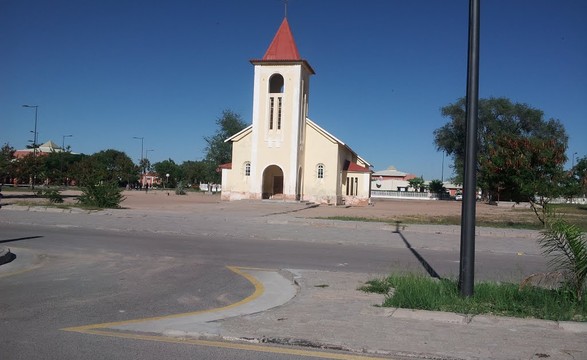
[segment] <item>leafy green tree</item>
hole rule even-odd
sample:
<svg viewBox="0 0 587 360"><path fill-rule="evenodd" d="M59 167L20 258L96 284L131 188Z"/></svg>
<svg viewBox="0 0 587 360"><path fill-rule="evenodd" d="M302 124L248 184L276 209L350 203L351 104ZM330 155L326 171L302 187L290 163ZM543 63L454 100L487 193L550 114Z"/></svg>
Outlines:
<svg viewBox="0 0 587 360"><path fill-rule="evenodd" d="M154 170L162 181L165 187L171 188L176 187L177 183L183 179L183 175L181 167L175 163L172 159L168 159L161 162L158 162L153 165ZM166 174L170 174L169 178L167 178Z"/></svg>
<svg viewBox="0 0 587 360"><path fill-rule="evenodd" d="M183 178L187 184L195 185L206 182L210 181L208 178L208 166L205 161L185 161L180 165L181 171L182 169Z"/></svg>
<svg viewBox="0 0 587 360"><path fill-rule="evenodd" d="M566 160L565 151L567 147L568 138L564 128L560 121L553 119L545 120L543 112L525 104L513 103L507 98L491 98L479 100L477 175L477 185L493 199L510 199L516 201L535 201L534 204L545 205L546 200L559 195L563 174L563 165ZM438 150L442 150L453 157L453 166L456 171L456 182L462 182L465 144L465 122L466 116L465 99L460 99L456 103L443 107L441 111L443 116L450 118L450 122L434 131L434 140ZM536 194L540 199L534 199Z"/></svg>
<svg viewBox="0 0 587 360"><path fill-rule="evenodd" d="M39 156L39 165L38 172L37 176L41 179L49 184L55 184L59 185L59 180L61 177L61 171L60 167L62 158L60 153L54 152L53 152Z"/></svg>
<svg viewBox="0 0 587 360"><path fill-rule="evenodd" d="M14 165L13 161L14 157L15 149L6 142L0 149L0 183L10 183L12 178L14 177Z"/></svg>
<svg viewBox="0 0 587 360"><path fill-rule="evenodd" d="M141 173L146 173L151 170L151 165L150 161L146 158L140 159L139 166Z"/></svg>
<svg viewBox="0 0 587 360"><path fill-rule="evenodd" d="M60 169L61 177L59 182L60 184L69 185L69 182L74 179L73 169L74 169L76 163L80 161L82 157L80 154L73 154L69 151L60 153Z"/></svg>
<svg viewBox="0 0 587 360"><path fill-rule="evenodd" d="M123 186L129 183L135 183L138 179L139 169L125 153L117 150L109 149L101 151L90 156L85 155L80 157L80 161L76 163L73 172L81 185L93 184L103 182L112 182L117 184Z"/></svg>
<svg viewBox="0 0 587 360"><path fill-rule="evenodd" d="M570 186L573 186L570 196L583 196L587 195L587 156L577 160L577 162L571 171Z"/></svg>
<svg viewBox="0 0 587 360"><path fill-rule="evenodd" d="M25 182L29 183L32 182L37 183L39 178L38 173L40 166L42 160L40 156L35 156L32 152L25 156L18 159L12 163L12 176L17 179L21 182Z"/></svg>
<svg viewBox="0 0 587 360"><path fill-rule="evenodd" d="M421 192L424 188L424 181L423 177L418 177L408 180L409 186L415 190L413 191L419 191Z"/></svg>
<svg viewBox="0 0 587 360"><path fill-rule="evenodd" d="M216 120L218 128L215 134L211 136L203 137L207 144L206 149L206 160L208 163L208 168L207 175L210 177L209 181L219 183L220 181L220 173L216 172L218 165L232 162L232 144L229 142L225 142L226 139L244 129L247 125L242 119L240 115L230 110L223 110L221 117Z"/></svg>

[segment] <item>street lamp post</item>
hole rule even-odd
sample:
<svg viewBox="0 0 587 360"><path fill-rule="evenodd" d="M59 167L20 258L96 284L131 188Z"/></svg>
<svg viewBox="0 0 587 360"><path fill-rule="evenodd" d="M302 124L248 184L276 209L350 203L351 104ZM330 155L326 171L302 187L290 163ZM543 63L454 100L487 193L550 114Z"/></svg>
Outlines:
<svg viewBox="0 0 587 360"><path fill-rule="evenodd" d="M145 151L145 159L148 160L148 153L151 152L156 151L153 149L149 149Z"/></svg>
<svg viewBox="0 0 587 360"><path fill-rule="evenodd" d="M149 152L153 152L155 150L153 149L147 149L145 152L145 165L149 166L150 168L150 162L149 164L148 156ZM151 182L151 187L153 187L153 178ZM148 186L148 183L147 184Z"/></svg>
<svg viewBox="0 0 587 360"><path fill-rule="evenodd" d="M34 108L35 110L35 116L33 136L33 173L31 185L31 188L34 189L34 186L36 178L36 162L37 142L37 138L38 134L37 130L38 114L38 105L28 105L24 104L26 105L22 105L22 107L29 108Z"/></svg>
<svg viewBox="0 0 587 360"><path fill-rule="evenodd" d="M65 176L63 176L63 158L64 154L63 153L65 150L65 138L68 137L73 137L73 135L69 134L71 135L63 135L62 138L62 146L60 156L60 172L62 177L64 181L64 185L67 186L67 181Z"/></svg>
<svg viewBox="0 0 587 360"><path fill-rule="evenodd" d="M139 163L140 166L142 166L143 158L144 139L144 138L145 137L133 137L133 139L137 139L141 140L141 155ZM142 186L144 187L144 176L142 176L141 181ZM142 169L141 174L144 174L144 167L143 170Z"/></svg>
<svg viewBox="0 0 587 360"><path fill-rule="evenodd" d="M575 164L575 158L577 154L577 152L574 152L572 155L572 160L571 175L574 179L574 174L575 174L574 170ZM570 201L572 205L573 203L573 196L571 196Z"/></svg>
<svg viewBox="0 0 587 360"><path fill-rule="evenodd" d="M166 187L168 184L168 182L170 174L168 173L164 176L166 176Z"/></svg>
<svg viewBox="0 0 587 360"><path fill-rule="evenodd" d="M443 151L442 161L441 176L441 181L444 185L444 163L445 155L445 151Z"/></svg>

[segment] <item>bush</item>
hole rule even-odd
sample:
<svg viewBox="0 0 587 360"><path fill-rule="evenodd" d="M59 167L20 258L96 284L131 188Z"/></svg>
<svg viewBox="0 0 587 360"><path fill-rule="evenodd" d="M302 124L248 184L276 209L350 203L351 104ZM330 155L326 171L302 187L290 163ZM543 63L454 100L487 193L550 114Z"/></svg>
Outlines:
<svg viewBox="0 0 587 360"><path fill-rule="evenodd" d="M577 300L581 301L587 277L587 238L582 230L573 224L570 224L560 217L555 217L553 220L547 223L548 228L542 231L542 236L539 241L541 247L544 255L550 258L549 262L550 268L559 273L565 278L565 285L573 294Z"/></svg>
<svg viewBox="0 0 587 360"><path fill-rule="evenodd" d="M182 181L179 181L177 185L175 191L176 195L186 195L185 189L184 185Z"/></svg>
<svg viewBox="0 0 587 360"><path fill-rule="evenodd" d="M54 189L47 189L43 190L39 190L36 195L40 197L47 198L52 203L63 203L64 201L63 197L58 190Z"/></svg>
<svg viewBox="0 0 587 360"><path fill-rule="evenodd" d="M124 199L122 193L123 189L113 182L106 182L106 183L87 185L82 187L82 194L78 199L79 203L85 206L101 208L119 208L121 203Z"/></svg>

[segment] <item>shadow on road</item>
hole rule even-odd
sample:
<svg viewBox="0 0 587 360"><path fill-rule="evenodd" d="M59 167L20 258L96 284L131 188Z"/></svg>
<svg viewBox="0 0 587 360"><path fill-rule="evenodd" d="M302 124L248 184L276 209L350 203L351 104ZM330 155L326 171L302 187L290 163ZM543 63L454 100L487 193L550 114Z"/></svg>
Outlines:
<svg viewBox="0 0 587 360"><path fill-rule="evenodd" d="M398 234L401 238L406 246L408 248L421 264L430 276L434 278L441 279L440 275L439 275L427 261L414 249L404 236L399 229L399 226L397 226L396 230L393 232Z"/></svg>
<svg viewBox="0 0 587 360"><path fill-rule="evenodd" d="M29 236L31 237L26 237L11 239L4 240L0 240L0 244L5 243L19 241L23 240L27 240L41 238L44 236Z"/></svg>
<svg viewBox="0 0 587 360"><path fill-rule="evenodd" d="M15 254L11 253L9 253L8 256L3 256L5 257L0 258L0 265L3 265L11 262L16 259L17 256Z"/></svg>

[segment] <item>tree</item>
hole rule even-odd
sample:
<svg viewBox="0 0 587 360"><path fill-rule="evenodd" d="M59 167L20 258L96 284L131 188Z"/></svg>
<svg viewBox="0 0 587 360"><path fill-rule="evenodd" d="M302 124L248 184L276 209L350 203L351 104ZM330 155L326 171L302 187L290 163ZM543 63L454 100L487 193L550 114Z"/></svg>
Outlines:
<svg viewBox="0 0 587 360"><path fill-rule="evenodd" d="M414 189L415 192L421 191L424 187L424 181L423 177L418 177L408 180L409 186Z"/></svg>
<svg viewBox="0 0 587 360"><path fill-rule="evenodd" d="M92 184L102 182L113 182L119 185L125 185L129 183L133 183L137 181L139 173L139 169L125 153L117 150L109 149L101 151L90 156L82 156L80 161L75 164L73 172L81 185Z"/></svg>
<svg viewBox="0 0 587 360"><path fill-rule="evenodd" d="M153 164L154 169L164 183L164 187L175 187L178 182L183 179L183 175L180 166L175 163L172 159L169 159ZM169 178L167 178L166 174L170 174Z"/></svg>
<svg viewBox="0 0 587 360"><path fill-rule="evenodd" d="M183 180L185 180L186 184L190 184L192 185L210 181L208 178L208 166L206 165L206 161L184 161L180 166L183 176Z"/></svg>
<svg viewBox="0 0 587 360"><path fill-rule="evenodd" d="M141 173L146 173L151 170L151 165L150 161L146 158L140 159L139 166Z"/></svg>
<svg viewBox="0 0 587 360"><path fill-rule="evenodd" d="M577 162L571 171L569 185L570 189L569 194L571 196L585 196L587 193L587 156L577 160Z"/></svg>
<svg viewBox="0 0 587 360"><path fill-rule="evenodd" d="M15 149L6 142L0 149L0 184L7 183L11 182L11 178L13 178L14 167L13 162L14 157Z"/></svg>
<svg viewBox="0 0 587 360"><path fill-rule="evenodd" d="M568 138L564 128L560 121L553 119L545 120L543 112L525 104L513 103L507 98L492 98L479 100L477 175L477 185L493 199L508 199L516 201L536 201L545 205L544 201L559 195L563 180L563 165L566 160L565 152L567 147ZM442 150L453 157L453 166L456 171L456 182L462 182L465 144L465 99L461 99L441 109L442 115L452 120L434 132L434 140L438 150Z"/></svg>
<svg viewBox="0 0 587 360"><path fill-rule="evenodd" d="M12 164L11 173L12 171L12 177L17 179L20 181L24 181L28 182L32 185L34 181L37 176L37 169L39 169L41 162L40 157L34 155L31 151L31 153L17 159Z"/></svg>
<svg viewBox="0 0 587 360"><path fill-rule="evenodd" d="M211 171L208 172L208 176L212 177L214 182L220 182L220 174L215 171L218 165L232 162L232 144L229 142L225 142L226 139L244 129L247 125L242 119L240 115L230 110L224 110L221 117L216 120L218 128L214 135L204 138L207 144L206 149L206 160Z"/></svg>
<svg viewBox="0 0 587 360"><path fill-rule="evenodd" d="M446 191L446 189L442 181L438 179L434 179L436 180L431 180L429 184L429 189L431 193L442 194Z"/></svg>

